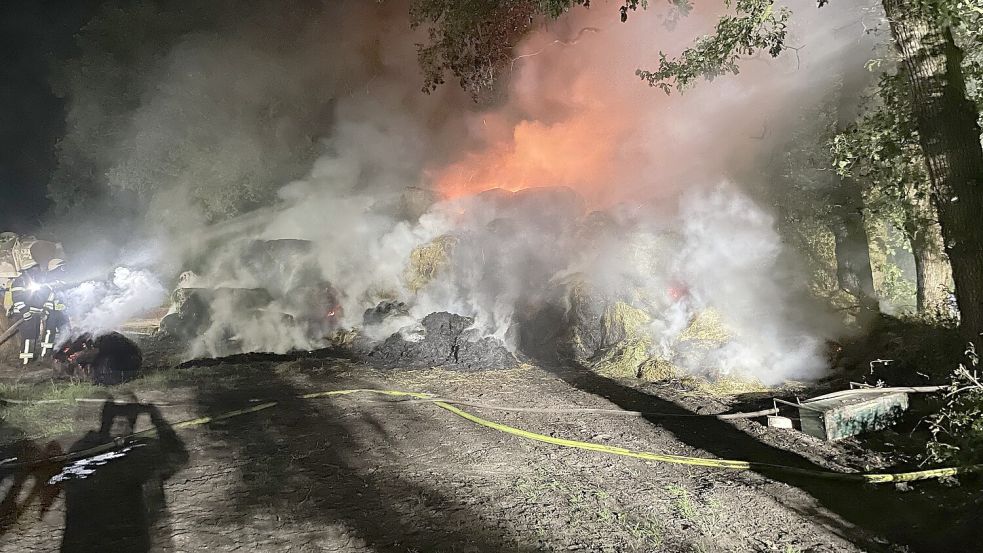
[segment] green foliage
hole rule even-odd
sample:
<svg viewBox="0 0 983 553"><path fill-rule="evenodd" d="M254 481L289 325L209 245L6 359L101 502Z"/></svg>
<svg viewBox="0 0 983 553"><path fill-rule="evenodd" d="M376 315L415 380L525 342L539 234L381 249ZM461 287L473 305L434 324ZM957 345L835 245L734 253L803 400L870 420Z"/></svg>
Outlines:
<svg viewBox="0 0 983 553"><path fill-rule="evenodd" d="M796 114L796 119L786 140L776 148L778 158L765 165L768 171L755 181L766 183L760 193L767 198L778 215L778 229L785 243L796 252L809 277L809 288L814 296L841 308L856 304L855 300L840 290L837 279L834 239L830 226L833 219L832 205L839 203L832 198L842 185L831 168L832 160L829 150L821 146L836 133L836 96L832 95L827 100Z"/></svg>
<svg viewBox="0 0 983 553"><path fill-rule="evenodd" d="M784 51L788 20L791 13L786 7L776 9L773 0L737 0L734 4L735 14L721 17L716 26L714 34L700 37L693 46L684 50L679 57L671 59L661 51L659 68L655 71L637 70L636 74L651 86L659 87L668 95L673 88L682 90L701 78L709 80L721 75L739 73L738 62L742 56L748 56L763 50L776 57Z"/></svg>
<svg viewBox="0 0 983 553"><path fill-rule="evenodd" d="M966 80L965 84L967 97L975 102L980 112L980 124L983 125L983 0L922 0L931 5L940 4L939 17L947 18L953 32L954 42L963 49L962 69Z"/></svg>
<svg viewBox="0 0 983 553"><path fill-rule="evenodd" d="M534 25L537 17L556 19L575 6L590 7L590 0L413 0L410 11L412 25L429 27L429 43L419 47L418 58L424 73L424 91L431 92L444 83L447 71L459 79L461 86L475 97L493 85L500 70L511 62L511 50ZM720 18L713 33L702 37L674 59L661 52L659 68L654 71L639 69L635 73L651 86L658 87L668 94L672 89L683 90L701 78L709 80L722 75L739 73L739 59L764 51L775 58L789 48L785 43L791 11L785 7L776 7L774 0L726 0L726 6L734 8L734 13ZM912 7L932 20L952 28L958 42L979 45L983 37L983 0L917 0ZM692 0L669 0L673 9L669 24L689 14L692 9ZM983 75L983 48L970 48L964 64L980 69L967 73ZM624 0L619 7L622 21L626 21L630 12L648 7L648 0ZM983 89L977 78L966 83L972 90ZM818 0L821 8L828 0Z"/></svg>
<svg viewBox="0 0 983 553"><path fill-rule="evenodd" d="M429 43L418 47L418 60L424 74L424 92L431 92L445 82L445 75L448 71L458 78L462 88L477 98L479 93L493 83L497 72L510 58L512 48L531 26L534 14L531 3L520 1L475 0L463 2L452 0L417 0L410 7L411 26L428 25Z"/></svg>
<svg viewBox="0 0 983 553"><path fill-rule="evenodd" d="M919 216L910 209L913 201L926 200L929 193L930 185L916 127L912 117L907 85L901 74L889 74L881 77L874 97L869 100L869 107L859 121L834 137L830 143L835 168L841 176L852 178L865 184L865 207L872 214L889 222L896 228L908 232L912 230L912 218ZM925 225L931 221L920 221Z"/></svg>
<svg viewBox="0 0 983 553"><path fill-rule="evenodd" d="M895 313L914 313L916 309L916 286L913 278L905 275L898 263L899 252L909 252L910 248L907 239L894 226L875 215L867 215L871 267L874 277L878 298L892 305Z"/></svg>
<svg viewBox="0 0 983 553"><path fill-rule="evenodd" d="M924 16L942 26L955 27L962 27L979 35L981 28L980 24L983 19L983 0L916 0L911 3L913 8L917 10Z"/></svg>
<svg viewBox="0 0 983 553"><path fill-rule="evenodd" d="M965 352L968 362L961 365L953 374L942 408L928 420L932 436L926 447L926 461L935 464L973 464L983 462L983 384L978 373L979 357L972 343Z"/></svg>
<svg viewBox="0 0 983 553"><path fill-rule="evenodd" d="M414 0L409 8L412 27L427 27L429 42L418 46L418 60L424 75L423 91L430 93L444 83L448 72L458 79L460 86L477 100L484 93L493 88L501 71L512 63L512 50L525 35L542 19L556 19L575 6L590 7L590 0ZM647 7L647 0L625 0L620 7L622 21L627 20L628 12ZM686 10L689 0L672 0L678 10Z"/></svg>

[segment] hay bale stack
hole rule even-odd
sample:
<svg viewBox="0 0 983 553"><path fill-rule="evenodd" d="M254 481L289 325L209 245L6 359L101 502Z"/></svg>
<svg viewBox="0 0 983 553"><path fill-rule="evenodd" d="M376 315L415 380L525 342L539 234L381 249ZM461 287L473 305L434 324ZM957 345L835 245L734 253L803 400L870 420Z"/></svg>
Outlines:
<svg viewBox="0 0 983 553"><path fill-rule="evenodd" d="M652 319L649 314L622 301L617 301L606 308L601 320L602 337L600 354L590 364L595 371L606 376L629 378L638 377L642 366L651 360L653 346L652 337L646 330Z"/></svg>
<svg viewBox="0 0 983 553"><path fill-rule="evenodd" d="M458 240L456 236L445 234L438 237L426 244L417 247L411 253L408 265L404 273L404 281L408 290L415 293L430 283L448 262L452 251Z"/></svg>
<svg viewBox="0 0 983 553"><path fill-rule="evenodd" d="M677 344L687 344L700 347L707 350L721 347L733 338L733 333L726 328L718 312L711 307L697 313L690 323L677 338Z"/></svg>
<svg viewBox="0 0 983 553"><path fill-rule="evenodd" d="M600 346L584 364L602 375L618 378L637 378L647 381L658 381L677 377L686 371L680 367L685 366L692 370L695 366L704 370L711 375L716 368L708 365L708 356L734 338L716 311L709 309L699 312L672 343L658 347L650 330L653 317L643 309L621 300L607 306L601 318L601 331Z"/></svg>
<svg viewBox="0 0 983 553"><path fill-rule="evenodd" d="M562 341L565 345L565 355L579 362L585 362L597 354L604 346L604 333L603 324L604 314L601 308L605 302L604 298L598 295L583 280L579 275L568 280L563 284L569 288L566 294L567 309L566 318L566 329L563 335Z"/></svg>

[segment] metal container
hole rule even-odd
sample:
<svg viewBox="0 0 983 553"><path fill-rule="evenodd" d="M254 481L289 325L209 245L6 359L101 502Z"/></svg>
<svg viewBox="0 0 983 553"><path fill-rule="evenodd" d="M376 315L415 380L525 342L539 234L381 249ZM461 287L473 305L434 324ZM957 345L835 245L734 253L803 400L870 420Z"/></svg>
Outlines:
<svg viewBox="0 0 983 553"><path fill-rule="evenodd" d="M869 390L841 392L808 400L798 405L802 432L826 440L838 440L866 432L880 430L896 423L908 408L908 395L904 392L871 393Z"/></svg>

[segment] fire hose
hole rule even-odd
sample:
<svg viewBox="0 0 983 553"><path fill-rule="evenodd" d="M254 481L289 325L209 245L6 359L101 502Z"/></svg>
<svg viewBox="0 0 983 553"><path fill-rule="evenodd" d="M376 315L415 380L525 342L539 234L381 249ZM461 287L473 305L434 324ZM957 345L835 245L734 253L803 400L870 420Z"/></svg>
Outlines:
<svg viewBox="0 0 983 553"><path fill-rule="evenodd" d="M410 398L429 403L478 425L521 438L567 448L585 450L657 462L722 469L791 474L831 480L866 483L897 483L983 472L983 464L960 467L950 467L898 473L847 473L828 470L811 469L751 461L683 456L642 451L595 443L554 437L525 430L486 419L458 408L447 401L425 393L370 389L348 389L315 392L296 396L301 399L312 399L345 396L357 394L378 394L393 397ZM137 439L151 437L156 434L156 429L147 429L98 446L49 458L41 461L0 463L0 472L79 460L116 449ZM279 405L278 401L269 401L245 408L229 411L218 415L194 418L178 422L171 426L175 429L191 428L269 409Z"/></svg>

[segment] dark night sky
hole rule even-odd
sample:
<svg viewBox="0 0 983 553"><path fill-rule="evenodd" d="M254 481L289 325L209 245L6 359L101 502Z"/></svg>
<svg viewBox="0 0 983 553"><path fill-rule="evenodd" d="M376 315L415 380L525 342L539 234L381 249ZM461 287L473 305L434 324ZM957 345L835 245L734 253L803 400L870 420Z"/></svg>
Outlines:
<svg viewBox="0 0 983 553"><path fill-rule="evenodd" d="M75 34L93 14L102 0L7 0L0 3L0 231L10 230L25 232L36 230L47 208L46 185L54 164L54 149L64 127L64 101L52 93L50 83L51 70L58 62L73 53Z"/></svg>

